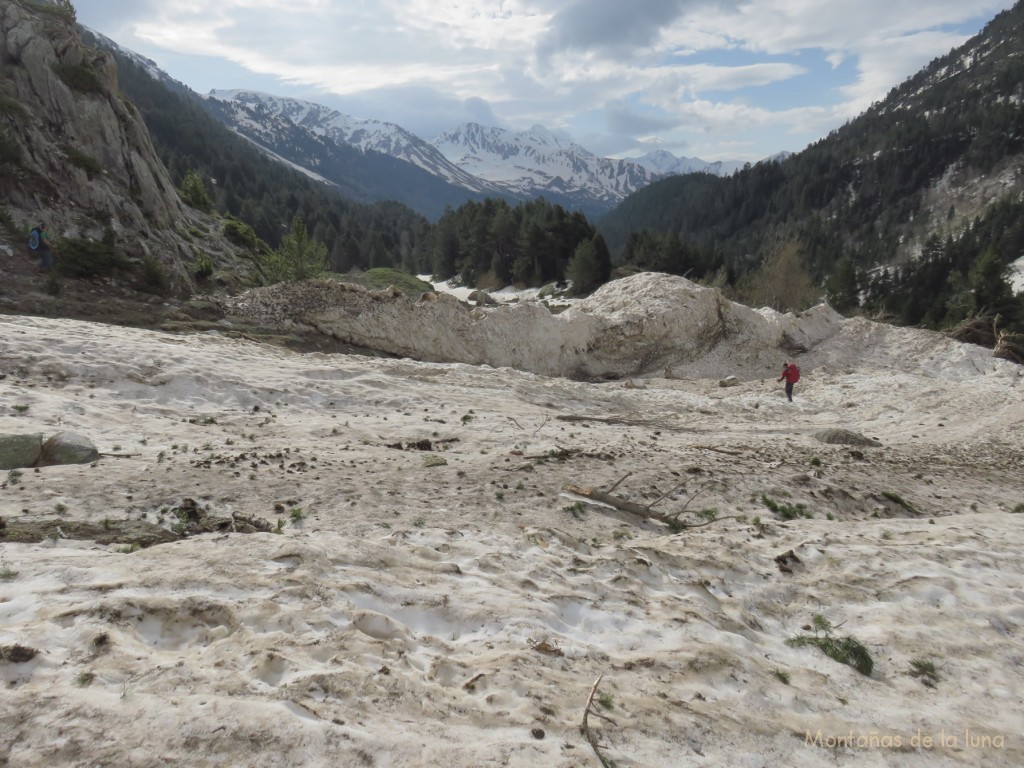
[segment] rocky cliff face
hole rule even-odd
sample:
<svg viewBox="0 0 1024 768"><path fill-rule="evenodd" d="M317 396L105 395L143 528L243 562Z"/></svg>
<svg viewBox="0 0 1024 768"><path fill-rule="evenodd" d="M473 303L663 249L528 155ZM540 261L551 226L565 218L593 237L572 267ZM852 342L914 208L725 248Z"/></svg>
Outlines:
<svg viewBox="0 0 1024 768"><path fill-rule="evenodd" d="M150 256L164 265L178 290L192 288L189 266L198 255L197 244L185 233L190 227L219 233L217 225L182 203L168 173L154 151L146 128L134 107L118 91L115 66L109 54L87 48L81 43L70 7L31 0L0 0L0 204L14 249L22 248L19 233L42 219L57 237L99 239L108 226L114 231L119 249L131 258ZM218 263L233 258L233 248L216 233L202 242L202 251Z"/></svg>

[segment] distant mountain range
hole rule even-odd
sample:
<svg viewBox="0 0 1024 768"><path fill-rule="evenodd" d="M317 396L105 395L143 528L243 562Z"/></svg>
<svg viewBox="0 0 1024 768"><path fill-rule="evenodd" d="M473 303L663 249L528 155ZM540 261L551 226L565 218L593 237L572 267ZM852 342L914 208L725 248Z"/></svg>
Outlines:
<svg viewBox="0 0 1024 768"><path fill-rule="evenodd" d="M498 193L502 191L453 163L434 146L395 124L374 120L353 118L323 105L246 90L212 90L203 99L217 105L215 114L234 130L269 148L280 146L281 138L296 128L324 141L325 150L329 150L332 145L353 147L364 153L374 152L401 160L422 169L443 180L475 193Z"/></svg>
<svg viewBox="0 0 1024 768"><path fill-rule="evenodd" d="M203 96L214 114L234 130L282 158L318 173L329 163L328 155L340 147L355 148L365 154L376 153L406 162L473 195L494 196L515 201L541 196L591 215L599 215L658 178L670 174L702 172L725 176L743 167L741 162L708 163L695 158L680 158L661 150L636 159L614 159L601 157L539 125L520 133L469 122L427 141L393 123L351 117L320 104L247 90L214 90ZM295 129L321 141L322 157L298 157L286 150Z"/></svg>
<svg viewBox="0 0 1024 768"><path fill-rule="evenodd" d="M393 123L352 117L320 104L248 90L213 90L201 97L162 71L153 61L118 45L115 41L90 31L103 46L131 60L168 89L201 99L208 111L226 126L263 149L271 157L335 187L344 194L365 202L394 199L433 219L439 216L445 206L495 196L513 202L541 197L591 216L600 216L640 189L667 175L699 173L727 176L744 167L742 162L706 162L697 158L681 158L661 149L637 158L619 159L601 157L539 125L521 133L467 122L428 141ZM386 159L408 165L405 169L388 163Z"/></svg>

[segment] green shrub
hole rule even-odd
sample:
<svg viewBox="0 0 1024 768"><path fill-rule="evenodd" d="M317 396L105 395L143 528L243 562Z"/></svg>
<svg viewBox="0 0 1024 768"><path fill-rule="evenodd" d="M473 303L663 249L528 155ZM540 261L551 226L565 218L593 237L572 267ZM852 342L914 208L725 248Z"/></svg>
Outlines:
<svg viewBox="0 0 1024 768"><path fill-rule="evenodd" d="M214 266L212 259L208 254L199 254L196 259L193 265L193 273L196 278L202 280L208 278L213 274Z"/></svg>
<svg viewBox="0 0 1024 768"><path fill-rule="evenodd" d="M90 66L84 63L73 64L55 63L52 68L59 78L72 90L82 93L105 93L105 88L97 72Z"/></svg>
<svg viewBox="0 0 1024 768"><path fill-rule="evenodd" d="M319 276L327 269L327 250L325 245L310 238L306 227L298 213L293 219L289 232L283 236L280 247L276 251L264 255L261 264L264 274L271 283L293 280L303 280Z"/></svg>
<svg viewBox="0 0 1024 768"><path fill-rule="evenodd" d="M57 266L60 273L68 277L79 278L106 277L118 272L129 272L132 264L109 243L75 238L69 238L61 241L57 250Z"/></svg>
<svg viewBox="0 0 1024 768"><path fill-rule="evenodd" d="M811 518L812 514L807 509L803 503L791 504L777 502L763 494L761 498L764 505L781 516L783 520L787 521L799 518Z"/></svg>
<svg viewBox="0 0 1024 768"><path fill-rule="evenodd" d="M17 167L21 166L22 151L21 147L13 137L6 131L0 131L0 167L6 166Z"/></svg>
<svg viewBox="0 0 1024 768"><path fill-rule="evenodd" d="M240 246L256 251L259 245L259 240L252 227L245 223L233 218L226 218L223 231L225 236L232 242Z"/></svg>
<svg viewBox="0 0 1024 768"><path fill-rule="evenodd" d="M895 492L884 491L880 494L887 500L904 508L908 511L915 514L919 514L917 510L908 502Z"/></svg>
<svg viewBox="0 0 1024 768"><path fill-rule="evenodd" d="M37 11L54 15L70 24L74 24L77 20L77 13L71 0L53 0L50 2L42 2L39 0L29 0L28 5Z"/></svg>
<svg viewBox="0 0 1024 768"><path fill-rule="evenodd" d="M135 286L140 291L162 296L170 292L170 281L165 266L151 256L144 256L137 268Z"/></svg>
<svg viewBox="0 0 1024 768"><path fill-rule="evenodd" d="M787 646L796 647L815 646L835 661L850 666L865 676L870 676L873 670L873 661L866 647L852 636L836 637L830 622L822 614L815 614L813 618L813 635L806 634L798 635L786 641Z"/></svg>
<svg viewBox="0 0 1024 768"><path fill-rule="evenodd" d="M940 680L938 669L932 660L919 658L911 661L909 675L920 680L923 684L929 687L935 687Z"/></svg>
<svg viewBox="0 0 1024 768"><path fill-rule="evenodd" d="M192 207L205 212L212 212L213 204L203 180L199 173L195 170L189 170L184 177L179 192L182 200Z"/></svg>
<svg viewBox="0 0 1024 768"><path fill-rule="evenodd" d="M22 233L22 229L16 225L13 218L10 213L6 208L0 208L0 226L6 233L9 237L20 237Z"/></svg>
<svg viewBox="0 0 1024 768"><path fill-rule="evenodd" d="M65 144L60 147L71 164L83 169L87 174L88 178L91 179L102 171L102 166L96 159L73 147Z"/></svg>
<svg viewBox="0 0 1024 768"><path fill-rule="evenodd" d="M838 638L830 635L824 636L800 635L786 641L788 646L801 647L810 645L817 647L828 656L838 662L850 666L865 676L870 676L873 670L873 661L865 646L854 638L849 636Z"/></svg>
<svg viewBox="0 0 1024 768"><path fill-rule="evenodd" d="M30 115L22 103L16 99L0 93L0 116L8 116L24 118Z"/></svg>
<svg viewBox="0 0 1024 768"><path fill-rule="evenodd" d="M370 290L379 290L393 287L408 296L417 298L426 292L434 292L432 285L423 281L416 277L392 268L381 267L370 269L360 273L353 273L342 275L335 275L335 279L361 285Z"/></svg>
<svg viewBox="0 0 1024 768"><path fill-rule="evenodd" d="M63 285L58 274L55 270L51 270L47 275L44 285L44 291L51 296L59 296L63 291Z"/></svg>

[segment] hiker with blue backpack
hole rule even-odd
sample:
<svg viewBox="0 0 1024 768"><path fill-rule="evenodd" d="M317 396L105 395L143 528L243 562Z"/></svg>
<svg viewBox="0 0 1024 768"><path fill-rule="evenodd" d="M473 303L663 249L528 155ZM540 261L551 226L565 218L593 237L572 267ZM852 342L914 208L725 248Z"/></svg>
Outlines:
<svg viewBox="0 0 1024 768"><path fill-rule="evenodd" d="M29 237L29 247L31 251L38 255L40 260L37 272L43 273L47 273L52 271L55 265L55 254L48 234L43 223L41 223L37 226L32 228Z"/></svg>

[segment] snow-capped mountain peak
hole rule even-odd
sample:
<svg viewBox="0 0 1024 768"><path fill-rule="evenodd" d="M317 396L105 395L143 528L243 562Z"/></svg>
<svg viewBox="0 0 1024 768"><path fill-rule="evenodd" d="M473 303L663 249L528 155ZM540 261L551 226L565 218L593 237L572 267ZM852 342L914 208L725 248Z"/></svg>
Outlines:
<svg viewBox="0 0 1024 768"><path fill-rule="evenodd" d="M369 119L356 118L319 104L297 99L280 97L249 90L215 90L209 92L205 98L243 107L249 116L238 115L237 119L259 120L267 117L280 119L312 135L356 148L363 152L378 152L413 164L449 182L475 192L490 191L487 186L447 159L431 145L396 124Z"/></svg>
<svg viewBox="0 0 1024 768"><path fill-rule="evenodd" d="M718 161L708 162L698 158L678 157L667 151L658 149L632 159L653 173L660 175L697 173L708 173L721 176L730 175L743 167L744 163L740 161Z"/></svg>
<svg viewBox="0 0 1024 768"><path fill-rule="evenodd" d="M536 126L521 132L471 123L466 123L434 138L431 143L451 161L476 176L504 188L516 196L533 196L553 193L575 200L607 205L613 205L653 181L653 174L635 162L598 157L577 144L561 138L544 126Z"/></svg>

